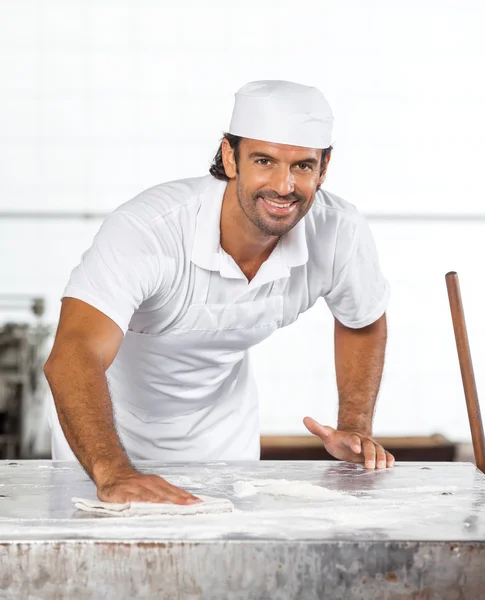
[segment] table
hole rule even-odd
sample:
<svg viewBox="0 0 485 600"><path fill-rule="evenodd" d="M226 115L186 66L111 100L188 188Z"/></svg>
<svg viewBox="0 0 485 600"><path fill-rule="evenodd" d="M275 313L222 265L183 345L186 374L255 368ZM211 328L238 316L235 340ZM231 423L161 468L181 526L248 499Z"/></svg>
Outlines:
<svg viewBox="0 0 485 600"><path fill-rule="evenodd" d="M157 473L191 492L231 498L237 511L230 514L128 519L95 516L77 511L70 500L74 496L95 498L95 487L79 466L59 461L0 461L0 598L15 599L155 598L164 600L338 599L477 599L485 596L485 476L469 463L397 463L393 469L367 472L362 466L333 461L176 463L141 462L136 465L144 472ZM235 497L233 483L263 479L282 479L319 485L339 493L325 500L262 494L245 497Z"/></svg>

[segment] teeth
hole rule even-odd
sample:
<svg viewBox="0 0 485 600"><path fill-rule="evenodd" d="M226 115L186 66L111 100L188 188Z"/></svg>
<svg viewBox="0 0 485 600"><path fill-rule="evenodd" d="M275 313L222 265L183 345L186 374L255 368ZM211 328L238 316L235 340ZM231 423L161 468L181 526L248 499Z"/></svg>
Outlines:
<svg viewBox="0 0 485 600"><path fill-rule="evenodd" d="M272 202L271 200L266 199L266 203L267 201L270 205L281 208L289 207L292 203L291 202L283 204L281 203Z"/></svg>

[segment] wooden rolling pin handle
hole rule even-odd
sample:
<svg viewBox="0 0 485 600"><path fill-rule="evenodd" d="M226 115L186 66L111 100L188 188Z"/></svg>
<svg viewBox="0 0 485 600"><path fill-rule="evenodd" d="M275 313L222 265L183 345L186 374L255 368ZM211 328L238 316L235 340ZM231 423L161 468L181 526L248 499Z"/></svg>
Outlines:
<svg viewBox="0 0 485 600"><path fill-rule="evenodd" d="M470 349L458 277L457 272L449 272L445 276L457 349L469 420L476 465L485 474L485 440L482 420Z"/></svg>

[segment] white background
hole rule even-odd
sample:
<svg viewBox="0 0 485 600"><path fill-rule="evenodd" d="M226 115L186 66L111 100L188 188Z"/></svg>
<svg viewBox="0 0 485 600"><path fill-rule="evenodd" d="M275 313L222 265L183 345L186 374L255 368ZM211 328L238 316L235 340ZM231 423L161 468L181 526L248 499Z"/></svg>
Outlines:
<svg viewBox="0 0 485 600"><path fill-rule="evenodd" d="M369 219L393 294L388 314L390 335L385 372L375 422L375 434L394 435L443 433L453 440L468 441L469 433L444 280L447 270L459 271L479 389L483 388L485 337L482 304L485 275L482 264L485 229L484 139L485 2L478 1L291 1L283 0L231 2L219 0L169 2L142 0L1 0L0 15L0 293L30 293L44 296L48 303L46 322L56 323L61 292L71 270L99 227L100 219L81 220L77 213L106 213L147 187L169 180L205 174L231 114L234 92L248 80L287 79L321 88L335 112L334 147L326 188L354 203ZM301 317L295 325L276 334L252 353L261 389L262 432L271 433L304 433L301 420L307 413L328 424L335 423L336 403L332 350L332 318L322 302ZM73 218L53 218L60 213L73 213ZM25 213L43 213L37 218L25 218Z"/></svg>

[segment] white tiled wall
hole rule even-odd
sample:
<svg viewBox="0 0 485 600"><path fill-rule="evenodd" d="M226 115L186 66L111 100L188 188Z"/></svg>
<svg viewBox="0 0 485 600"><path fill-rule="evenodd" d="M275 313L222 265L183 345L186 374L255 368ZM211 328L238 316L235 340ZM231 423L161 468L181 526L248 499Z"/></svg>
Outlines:
<svg viewBox="0 0 485 600"><path fill-rule="evenodd" d="M0 5L0 210L110 209L139 190L158 182L203 172L223 130L228 127L234 92L247 81L261 79L288 79L322 88L335 112L334 144L336 150L328 178L328 187L371 212L473 212L481 209L478 199L484 194L483 161L485 78L479 76L485 60L484 3L479 0L389 2L385 0L307 0L303 6L291 0L229 2L220 0L170 2L123 0L1 0Z"/></svg>
<svg viewBox="0 0 485 600"><path fill-rule="evenodd" d="M0 4L0 293L33 293L48 299L47 321L56 322L58 299L71 269L99 226L99 220L45 220L4 218L3 212L107 212L149 186L167 180L203 174L230 119L233 92L247 80L288 79L321 87L335 113L334 150L326 187L357 205L365 214L484 214L485 79L479 76L485 60L484 3L478 0L388 2L384 0L334 2L330 0L309 0L303 4L288 0L229 2L221 0L170 2L122 0L3 0ZM372 221L384 270L393 288L389 317L390 336L387 362L376 419L377 434L443 433L456 440L467 440L469 435L443 275L453 268L460 273L479 387L483 383L485 334L482 316L484 222L394 221ZM336 405L332 351L332 320L324 305L316 306L293 326L277 334L253 352L262 396L262 427L264 432L301 432L301 418L308 413L325 422L334 422Z"/></svg>

